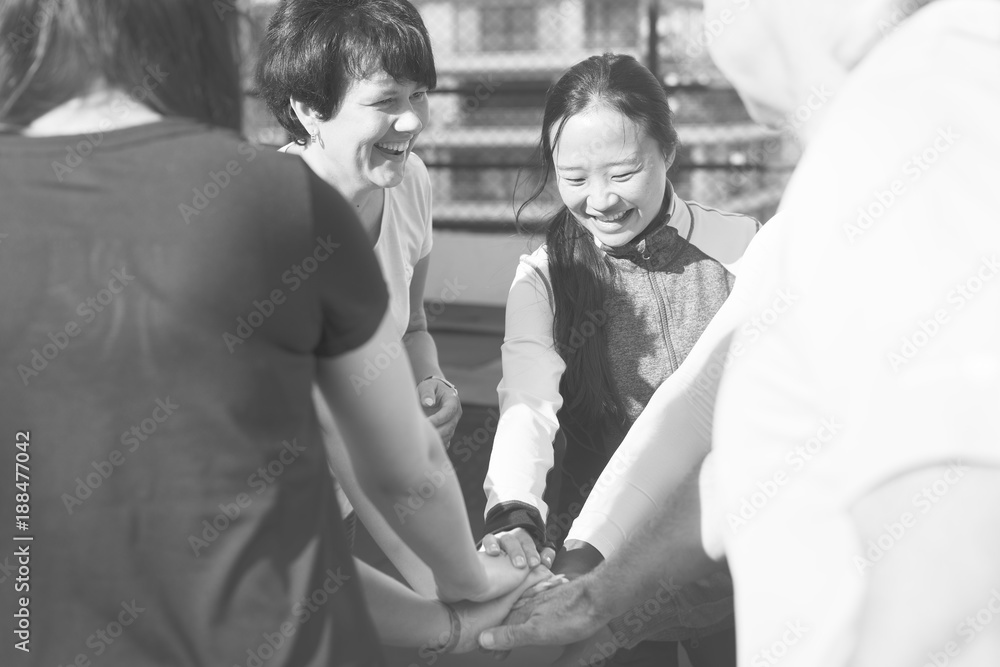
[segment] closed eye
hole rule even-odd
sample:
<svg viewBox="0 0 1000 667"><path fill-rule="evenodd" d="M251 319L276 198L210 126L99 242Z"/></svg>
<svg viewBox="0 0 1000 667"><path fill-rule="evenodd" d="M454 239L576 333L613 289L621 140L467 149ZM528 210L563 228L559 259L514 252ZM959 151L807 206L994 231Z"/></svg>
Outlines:
<svg viewBox="0 0 1000 667"><path fill-rule="evenodd" d="M417 91L411 95L411 99L421 100L426 98L428 93L426 92L428 91Z"/></svg>
<svg viewBox="0 0 1000 667"><path fill-rule="evenodd" d="M571 185L581 185L586 180L583 178L577 178L563 177L563 180L567 183Z"/></svg>
<svg viewBox="0 0 1000 667"><path fill-rule="evenodd" d="M620 182L628 180L637 172L633 171L627 173L621 174L617 174L612 176L613 180L619 181Z"/></svg>

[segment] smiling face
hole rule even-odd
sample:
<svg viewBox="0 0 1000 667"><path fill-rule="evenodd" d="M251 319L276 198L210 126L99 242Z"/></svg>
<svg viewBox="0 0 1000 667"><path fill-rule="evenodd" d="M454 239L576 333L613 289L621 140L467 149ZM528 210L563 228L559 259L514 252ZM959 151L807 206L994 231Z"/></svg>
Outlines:
<svg viewBox="0 0 1000 667"><path fill-rule="evenodd" d="M558 142L554 146L553 157L560 196L576 220L606 246L619 246L628 242L644 230L660 212L666 188L666 174L674 155L665 156L659 144L643 127L615 110L599 106L570 117L564 124Z"/></svg>
<svg viewBox="0 0 1000 667"><path fill-rule="evenodd" d="M428 122L427 86L408 81L399 82L381 70L369 78L352 81L346 91L340 106L329 120L317 123L325 148L311 144L310 150L320 150L324 169L339 187L349 192L362 192L393 187L401 183L407 159L416 139Z"/></svg>

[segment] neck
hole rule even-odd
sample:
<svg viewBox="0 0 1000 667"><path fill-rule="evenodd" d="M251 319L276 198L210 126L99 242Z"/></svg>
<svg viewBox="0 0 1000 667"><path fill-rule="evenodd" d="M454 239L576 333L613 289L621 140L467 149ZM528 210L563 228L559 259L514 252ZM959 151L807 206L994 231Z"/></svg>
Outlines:
<svg viewBox="0 0 1000 667"><path fill-rule="evenodd" d="M21 132L28 136L48 136L73 135L107 131L146 124L158 121L163 117L146 106L136 101L122 91L115 89L101 89L65 102L36 119Z"/></svg>
<svg viewBox="0 0 1000 667"><path fill-rule="evenodd" d="M371 207L373 203L381 201L382 189L365 182L361 182L351 178L342 170L328 160L319 146L311 143L290 152L300 154L314 172L325 181L336 188L341 195L358 211Z"/></svg>

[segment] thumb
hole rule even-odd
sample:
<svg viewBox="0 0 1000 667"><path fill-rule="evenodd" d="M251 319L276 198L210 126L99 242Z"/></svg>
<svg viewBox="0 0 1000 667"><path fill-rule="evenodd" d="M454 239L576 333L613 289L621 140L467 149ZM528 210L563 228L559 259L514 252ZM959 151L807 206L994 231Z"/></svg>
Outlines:
<svg viewBox="0 0 1000 667"><path fill-rule="evenodd" d="M489 629L480 634L479 641L481 647L490 650L508 650L533 643L535 633L529 625L508 625Z"/></svg>
<svg viewBox="0 0 1000 667"><path fill-rule="evenodd" d="M420 404L425 407L433 407L437 402L435 390L437 383L433 381L426 381L419 384L417 388Z"/></svg>

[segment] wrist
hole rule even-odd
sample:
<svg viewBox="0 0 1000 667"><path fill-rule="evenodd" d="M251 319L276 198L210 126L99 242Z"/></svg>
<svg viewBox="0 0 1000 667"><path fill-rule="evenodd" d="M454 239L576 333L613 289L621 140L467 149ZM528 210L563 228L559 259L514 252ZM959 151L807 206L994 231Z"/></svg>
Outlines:
<svg viewBox="0 0 1000 667"><path fill-rule="evenodd" d="M435 641L428 646L429 650L434 654L452 653L461 641L461 621L458 613L451 604L439 601L437 605L439 609L438 615L439 621L434 625L442 630L435 634Z"/></svg>
<svg viewBox="0 0 1000 667"><path fill-rule="evenodd" d="M433 374L429 375L419 382L418 381L418 386L430 380L435 380L443 384L447 387L453 392L455 396L458 396L458 391L456 386L452 383L440 375Z"/></svg>
<svg viewBox="0 0 1000 667"><path fill-rule="evenodd" d="M587 619L588 625L595 632L609 623L616 615L605 593L600 590L600 580L589 573L579 577L567 584L578 588L578 612L583 618Z"/></svg>

